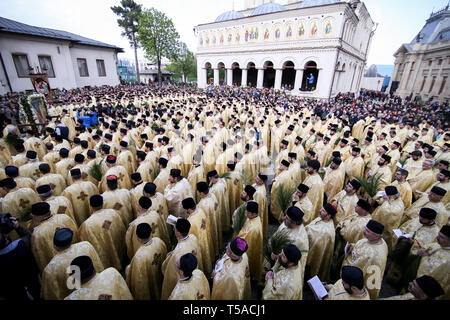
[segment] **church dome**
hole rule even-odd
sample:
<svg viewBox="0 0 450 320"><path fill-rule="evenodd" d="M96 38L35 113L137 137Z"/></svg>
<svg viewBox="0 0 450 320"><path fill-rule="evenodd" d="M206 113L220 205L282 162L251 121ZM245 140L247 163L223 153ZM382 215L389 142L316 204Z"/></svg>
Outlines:
<svg viewBox="0 0 450 320"><path fill-rule="evenodd" d="M304 0L303 2L299 4L297 8L306 8L311 7L320 6L338 3L342 1L338 0Z"/></svg>
<svg viewBox="0 0 450 320"><path fill-rule="evenodd" d="M279 4L275 3L266 3L254 9L250 15L251 16L259 15L264 14L272 13L286 10L285 7Z"/></svg>
<svg viewBox="0 0 450 320"><path fill-rule="evenodd" d="M245 16L241 13L236 11L229 11L224 13L223 13L216 18L215 22L218 22L242 18Z"/></svg>

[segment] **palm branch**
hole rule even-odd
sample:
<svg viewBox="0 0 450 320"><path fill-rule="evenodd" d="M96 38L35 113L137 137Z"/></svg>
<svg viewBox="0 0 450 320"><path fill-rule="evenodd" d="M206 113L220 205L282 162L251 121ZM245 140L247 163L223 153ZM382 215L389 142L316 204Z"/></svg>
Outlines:
<svg viewBox="0 0 450 320"><path fill-rule="evenodd" d="M5 142L8 146L13 147L18 144L20 143L20 138L16 135L9 133L8 134L4 139Z"/></svg>
<svg viewBox="0 0 450 320"><path fill-rule="evenodd" d="M272 260L271 255L273 253L277 255L289 244L293 242L288 235L288 231L289 230L285 229L280 231L276 231L270 238L264 240L263 245L263 256L266 261L269 262L272 268L276 262Z"/></svg>
<svg viewBox="0 0 450 320"><path fill-rule="evenodd" d="M160 172L160 170L157 166L155 169L155 171L154 169L151 173L151 178L153 182L156 179Z"/></svg>
<svg viewBox="0 0 450 320"><path fill-rule="evenodd" d="M333 159L333 157L330 157L328 161L325 163L324 168L327 168L331 163Z"/></svg>
<svg viewBox="0 0 450 320"><path fill-rule="evenodd" d="M244 169L242 170L241 171L241 181L243 186L250 185L252 184L252 179L251 172Z"/></svg>
<svg viewBox="0 0 450 320"><path fill-rule="evenodd" d="M29 206L18 212L18 221L21 222L26 222L30 220L31 220L31 212L32 208L33 207Z"/></svg>
<svg viewBox="0 0 450 320"><path fill-rule="evenodd" d="M280 207L283 213L284 214L289 207L290 207L292 203L292 199L295 191L295 188L289 188L282 184L277 190L276 196L278 204Z"/></svg>
<svg viewBox="0 0 450 320"><path fill-rule="evenodd" d="M374 197L376 194L378 190L381 180L382 174L376 174L366 179L357 175L354 178L361 183L365 191L370 197Z"/></svg>
<svg viewBox="0 0 450 320"><path fill-rule="evenodd" d="M403 159L399 159L397 163L398 164L400 164L402 169L403 168L404 168L408 159L406 157L405 159L401 160Z"/></svg>
<svg viewBox="0 0 450 320"><path fill-rule="evenodd" d="M101 181L103 175L102 171L101 164L103 160L102 160L98 163L94 163L90 170L89 169L89 174L95 179L98 181Z"/></svg>
<svg viewBox="0 0 450 320"><path fill-rule="evenodd" d="M235 219L233 225L233 230L235 235L237 236L244 225L246 221L246 203L244 203L237 209Z"/></svg>
<svg viewBox="0 0 450 320"><path fill-rule="evenodd" d="M231 179L231 177L230 172L226 172L224 173L218 176L220 177L218 178Z"/></svg>
<svg viewBox="0 0 450 320"><path fill-rule="evenodd" d="M339 143L341 139L340 136L337 140L336 138L335 145L336 147ZM342 129L341 128L341 130L342 130Z"/></svg>

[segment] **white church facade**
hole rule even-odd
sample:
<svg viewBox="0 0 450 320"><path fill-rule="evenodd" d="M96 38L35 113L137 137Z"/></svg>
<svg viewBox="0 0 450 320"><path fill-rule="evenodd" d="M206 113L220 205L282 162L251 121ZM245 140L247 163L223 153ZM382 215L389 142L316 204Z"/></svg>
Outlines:
<svg viewBox="0 0 450 320"><path fill-rule="evenodd" d="M316 0L290 1L284 6L264 0L247 0L243 11L228 11L219 16L215 22L199 25L194 28L197 39L197 76L199 88L205 88L209 85L225 85L250 86L260 88L291 88L294 94L315 98L330 98L341 92L359 92L361 82L372 37L376 28L364 4L357 0L353 0L349 2L336 0Z"/></svg>
<svg viewBox="0 0 450 320"><path fill-rule="evenodd" d="M19 92L34 89L29 77L29 73L47 73L49 82L50 88L71 89L87 86L116 85L120 84L117 68L117 52L124 52L121 48L64 31L31 26L12 20L0 17L0 94L2 95L8 92Z"/></svg>

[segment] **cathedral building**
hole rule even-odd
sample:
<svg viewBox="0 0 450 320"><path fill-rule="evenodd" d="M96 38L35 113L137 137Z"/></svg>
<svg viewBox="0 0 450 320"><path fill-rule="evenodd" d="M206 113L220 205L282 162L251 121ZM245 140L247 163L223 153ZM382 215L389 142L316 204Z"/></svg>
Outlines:
<svg viewBox="0 0 450 320"><path fill-rule="evenodd" d="M214 22L198 25L194 29L197 39L197 76L199 88L205 88L210 85L248 86L260 88L291 89L293 94L314 98L330 98L341 92L359 92L372 37L376 29L376 25L372 19L365 5L358 0L343 1L335 0L310 0L296 1L288 0L285 6L270 1L258 0L245 0L244 10L226 12L218 16Z"/></svg>
<svg viewBox="0 0 450 320"><path fill-rule="evenodd" d="M403 44L395 53L395 65L389 92L404 98L409 97L412 99L416 99L420 98L424 101L439 102L450 102L450 83L449 79L450 69L450 13L449 4L446 7L434 13L432 13L421 30L410 43Z"/></svg>

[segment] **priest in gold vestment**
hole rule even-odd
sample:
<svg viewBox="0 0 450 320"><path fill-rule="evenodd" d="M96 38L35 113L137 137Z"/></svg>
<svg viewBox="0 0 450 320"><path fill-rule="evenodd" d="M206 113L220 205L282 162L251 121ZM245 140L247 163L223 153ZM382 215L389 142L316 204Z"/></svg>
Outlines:
<svg viewBox="0 0 450 320"><path fill-rule="evenodd" d="M301 252L297 246L293 244L288 244L278 256L278 263L281 267L281 270L275 271L270 271L265 275L266 283L263 292L263 300L302 300L303 274L300 261L302 256Z"/></svg>
<svg viewBox="0 0 450 320"><path fill-rule="evenodd" d="M126 270L126 282L135 300L159 300L161 292L163 279L161 269L162 262L167 253L166 245L164 243L160 238L151 236L152 232L152 228L149 224L144 222L137 225L135 232L138 239L141 244L140 248L136 252Z"/></svg>
<svg viewBox="0 0 450 320"><path fill-rule="evenodd" d="M56 230L60 228L68 228L74 232L73 239L74 242L78 242L78 231L75 222L65 214L51 215L49 203L43 202L38 202L32 206L31 216L34 224L37 225L32 232L31 243L31 248L38 267L41 273L55 255L56 251L53 245L53 239Z"/></svg>
<svg viewBox="0 0 450 320"><path fill-rule="evenodd" d="M246 205L246 215L248 219L242 228L237 236L244 239L248 245L248 249L247 254L249 261L250 273L253 279L258 281L261 277L262 267L262 225L260 218L258 216L259 209L258 207L258 203L254 201L249 201Z"/></svg>
<svg viewBox="0 0 450 320"><path fill-rule="evenodd" d="M322 281L326 281L328 277L331 265L334 245L335 237L335 230L333 221L333 217L337 211L332 205L327 203L319 212L319 216L306 226L306 230L308 234L309 250L307 264L310 268L311 277L317 275Z"/></svg>
<svg viewBox="0 0 450 320"><path fill-rule="evenodd" d="M164 276L161 295L161 300L167 300L171 294L177 283L179 278L179 274L176 267L177 260L186 253L191 253L196 255L198 261L198 254L200 249L197 238L193 234L189 234L189 232L191 225L187 219L179 218L174 226L175 232L178 242L175 248L168 253L162 265L162 272Z"/></svg>
<svg viewBox="0 0 450 320"><path fill-rule="evenodd" d="M72 261L71 266L79 268L81 276L80 278L81 288L76 290L64 299L66 300L133 300L133 297L125 281L120 273L114 268L108 268L101 272L97 273L89 256L84 255L76 258Z"/></svg>
<svg viewBox="0 0 450 320"><path fill-rule="evenodd" d="M55 255L45 268L42 275L41 299L46 300L62 300L72 292L67 286L67 282L69 275L66 268L69 267L73 259L79 256L85 255L90 257L96 270L100 272L104 270L103 266L97 253L93 247L89 242L85 241L72 244L73 235L73 231L67 228L57 229L54 235L53 241L56 251Z"/></svg>
<svg viewBox="0 0 450 320"><path fill-rule="evenodd" d="M363 270L365 286L369 292L371 300L376 300L381 288L381 284L385 269L388 252L388 248L382 236L385 227L379 222L371 219L367 224L364 233L364 238L353 244L346 246L346 255L342 264L343 267L348 265L357 267Z"/></svg>
<svg viewBox="0 0 450 320"><path fill-rule="evenodd" d="M211 300L248 300L251 298L250 273L247 252L248 245L244 239L238 237L232 240L226 247L226 252L221 259L216 262L215 267L211 276L213 279L213 283L211 296Z"/></svg>
<svg viewBox="0 0 450 320"><path fill-rule="evenodd" d="M167 300L210 300L210 289L208 281L202 271L196 269L198 262L196 256L191 253L187 253L176 260L176 268L179 275L179 279L171 294Z"/></svg>
<svg viewBox="0 0 450 320"><path fill-rule="evenodd" d="M81 241L89 241L95 248L105 268L113 267L118 270L122 270L122 259L125 252L125 245L124 240L126 229L119 214L113 209L103 209L103 197L100 195L95 195L90 197L89 201L93 212L91 216L81 224L79 231Z"/></svg>

